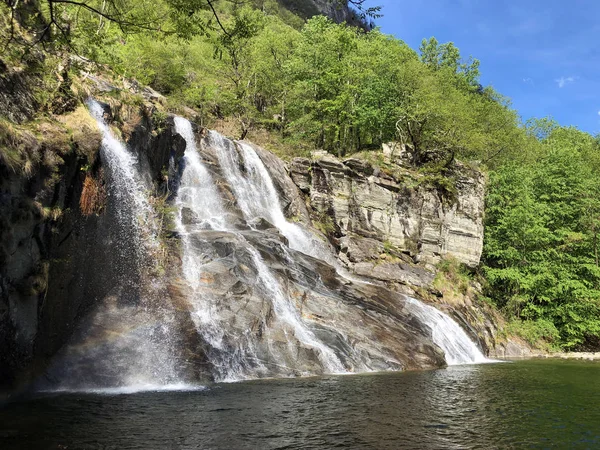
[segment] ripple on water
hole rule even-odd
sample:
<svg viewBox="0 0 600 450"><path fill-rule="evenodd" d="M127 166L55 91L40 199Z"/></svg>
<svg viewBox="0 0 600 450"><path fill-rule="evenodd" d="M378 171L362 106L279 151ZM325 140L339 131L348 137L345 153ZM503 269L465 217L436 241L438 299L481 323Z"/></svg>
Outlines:
<svg viewBox="0 0 600 450"><path fill-rule="evenodd" d="M104 391L102 395L49 395L10 404L0 411L0 441L3 450L49 448L188 449L320 449L339 448L362 449L435 448L453 449L474 448L600 448L600 364L557 361L527 361L506 364L453 367L445 370L302 379L284 379L210 385L206 388L179 386L173 391L131 393L127 395Z"/></svg>
<svg viewBox="0 0 600 450"><path fill-rule="evenodd" d="M160 385L150 384L135 384L125 386L101 388L92 388L88 389L82 388L74 389L64 388L39 391L43 394L67 394L71 393L76 394L92 394L113 396L120 395L128 395L149 392L154 392L158 393L163 392L187 392L202 391L207 389L207 386L183 384Z"/></svg>

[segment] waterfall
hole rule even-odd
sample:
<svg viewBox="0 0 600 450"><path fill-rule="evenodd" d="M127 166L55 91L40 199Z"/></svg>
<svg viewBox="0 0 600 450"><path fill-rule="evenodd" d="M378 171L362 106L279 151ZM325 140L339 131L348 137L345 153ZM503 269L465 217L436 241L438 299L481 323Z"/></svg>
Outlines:
<svg viewBox="0 0 600 450"><path fill-rule="evenodd" d="M217 189L209 172L202 162L196 147L195 139L191 123L182 117L175 117L175 130L186 140L186 149L184 157L184 167L177 195L176 203L178 210L180 228L184 227L182 215L186 210L192 214L192 219L201 228L219 230L225 230L229 228L227 220L227 213L223 205Z"/></svg>
<svg viewBox="0 0 600 450"><path fill-rule="evenodd" d="M277 278L265 263L258 250L227 220L228 214L210 173L200 159L191 124L185 119L178 117L175 121L176 131L186 140L185 163L176 203L178 207L178 224L183 244L183 272L192 290L195 320L199 332L214 350L210 355L220 380L235 380L258 374L265 370L256 351L257 344L249 331L241 338L232 343L227 333L227 323L219 314L221 299L214 298L202 291L202 256L194 244L194 234L201 234L205 228L231 233L238 239L254 264L263 294L271 303L277 320L292 331L293 337L306 346L315 350L325 371L329 373L344 372L344 367L334 352L316 338L313 332L304 323L294 304L285 296ZM215 146L223 171L235 194L237 202L247 220L263 217L280 223L286 221L279 207L278 196L262 197L263 191L258 191L240 172L233 143L223 138ZM186 210L192 212L192 223L184 224L183 215ZM282 357L277 358L277 351L271 350L277 364L284 366ZM268 205L274 201L277 209ZM266 327L267 333L272 332L270 327Z"/></svg>
<svg viewBox="0 0 600 450"><path fill-rule="evenodd" d="M340 276L356 283L364 283L364 281L355 278L342 268L329 248L312 234L296 224L290 222L285 218L276 189L265 165L252 147L244 142L238 142L243 160L240 159L234 143L212 130L209 135L209 142L215 148L220 163L224 170L226 178L235 192L238 203L248 221L261 217L271 221L288 240L291 248L323 261L333 266ZM459 325L451 318L437 309L412 298L407 298L408 309L432 331L432 340L444 351L448 365L475 363L488 361ZM245 169L243 174L241 167Z"/></svg>
<svg viewBox="0 0 600 450"><path fill-rule="evenodd" d="M238 203L248 222L258 218L264 218L274 225L288 239L290 248L324 261L333 266L339 268L337 260L327 245L309 231L296 224L289 221L285 218L278 195L271 178L264 164L253 148L246 143L242 142L237 143L242 153L244 167L246 171L245 176L240 169L242 163L235 148L235 144L212 130L209 136L209 140L216 150L219 161L224 170L226 178L235 192Z"/></svg>
<svg viewBox="0 0 600 450"><path fill-rule="evenodd" d="M234 347L227 342L227 324L220 314L219 299L202 291L203 253L197 249L194 240L195 235L201 234L202 230L212 230L225 231L231 228L227 219L227 212L211 175L200 159L191 123L182 117L175 117L175 130L186 140L186 148L183 161L183 171L175 203L177 207L176 225L179 231L183 245L182 268L184 276L191 289L191 303L194 308L192 318L198 331L211 348L209 358L216 372L215 378L222 381L233 381L243 378L245 374L254 370L260 373L262 369L247 361L256 361L256 356L252 340L248 333Z"/></svg>
<svg viewBox="0 0 600 450"><path fill-rule="evenodd" d="M457 365L490 362L490 360L485 357L475 343L470 339L466 333L452 318L435 308L413 298L407 297L407 308L427 326L430 328L433 342L437 345L444 351L446 360L448 365Z"/></svg>
<svg viewBox="0 0 600 450"><path fill-rule="evenodd" d="M100 153L108 191L107 208L99 226L102 236L92 245L101 246L110 264L110 273L106 275L107 297L99 299L94 311L86 317L75 333L72 340L61 352L46 377L59 380L59 385L44 389L128 392L144 390L180 389L184 387L176 359L173 354L177 337L175 316L162 304L163 286L150 275L159 248L158 231L154 211L147 195L148 189L138 169L138 160L113 133L104 119L104 110L98 102L89 99L88 107L102 134Z"/></svg>
<svg viewBox="0 0 600 450"><path fill-rule="evenodd" d="M153 210L146 195L147 188L137 169L137 160L113 134L104 119L104 110L98 102L90 99L87 104L91 115L95 118L102 135L100 155L107 173L109 190L108 195L112 197L110 203L114 208L119 225L120 238L131 246L131 251L124 255L128 258L134 257L137 264L143 264L148 253L154 252L158 247L157 230Z"/></svg>
<svg viewBox="0 0 600 450"><path fill-rule="evenodd" d="M110 285L90 319L84 323L48 374L48 379L62 380L58 389L127 392L142 390L188 389L207 366L214 381L232 381L270 376L292 376L396 369L404 367L403 350L411 347L439 365L439 354L432 342L442 349L449 365L486 362L478 348L449 316L414 299L406 298L404 315L386 315L385 309L403 296L381 303L364 298L365 292L380 293L375 286L356 288L360 283L341 266L331 248L307 228L286 219L274 181L256 150L247 143L231 141L212 131L198 149L191 122L179 117L174 120L175 130L187 142L176 194L174 221L181 246L182 280L175 280L174 292L181 288L180 303L170 303L170 292L150 270L161 247L155 213L137 159L105 123L102 106L93 100L87 104L102 133L101 158L108 191L107 209L99 219L103 247L111 264ZM336 273L314 259L332 266L340 276L329 286L323 279ZM408 345L391 334L380 340L387 330L395 330L412 344ZM258 218L266 220L279 231L261 229ZM214 151L215 158L202 159L202 151ZM344 325L344 311L355 321ZM315 296L306 301L307 291L314 288ZM326 307L337 311L329 317ZM286 270L291 281L280 276ZM220 274L229 284L220 284ZM410 330L418 335L413 343ZM298 251L313 258L301 258ZM214 181L225 179L227 186Z"/></svg>

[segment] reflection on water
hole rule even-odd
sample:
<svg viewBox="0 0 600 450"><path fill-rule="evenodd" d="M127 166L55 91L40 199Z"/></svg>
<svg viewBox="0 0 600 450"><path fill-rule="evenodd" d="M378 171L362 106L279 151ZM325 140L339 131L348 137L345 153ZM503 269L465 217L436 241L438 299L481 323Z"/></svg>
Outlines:
<svg viewBox="0 0 600 450"><path fill-rule="evenodd" d="M562 361L531 361L505 364L454 367L436 371L302 379L268 380L208 386L205 390L186 392L159 392L128 395L64 394L38 397L11 404L0 411L0 449L68 448L213 449L351 448L357 449L438 448L600 448L600 364Z"/></svg>

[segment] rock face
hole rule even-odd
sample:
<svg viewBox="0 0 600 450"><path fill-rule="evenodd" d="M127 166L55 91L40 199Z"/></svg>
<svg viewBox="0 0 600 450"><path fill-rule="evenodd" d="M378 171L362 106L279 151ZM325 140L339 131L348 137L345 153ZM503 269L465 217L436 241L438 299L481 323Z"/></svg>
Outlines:
<svg viewBox="0 0 600 450"><path fill-rule="evenodd" d="M349 21L353 16L352 12L348 6L347 1L342 4L325 0L308 0L313 2L320 13L330 18L339 23Z"/></svg>
<svg viewBox="0 0 600 450"><path fill-rule="evenodd" d="M379 286L355 284L341 279L332 267L302 253L287 250L281 237L273 227L266 231L245 231L240 233L204 231L194 234L194 247L204 255L202 281L203 286L195 293L195 297L212 298L210 309L222 334L218 346L210 346L211 360L220 362L230 370L212 370L221 379L230 379L237 376L251 377L296 376L327 372L327 355L321 354L318 347L307 344L307 338L302 336L278 309L282 306L273 300L274 291L265 288L260 274L261 270L249 249L249 245L259 250L265 264L274 276L283 298L292 299L310 333L334 351L342 366L337 370L361 372L441 367L445 364L442 352L431 342L429 332L406 308L404 297ZM201 303L198 308L207 309L206 303ZM250 329L252 337L247 336Z"/></svg>
<svg viewBox="0 0 600 450"><path fill-rule="evenodd" d="M502 318L488 306L476 302L477 293L444 296L435 286L437 270L436 265L441 259L450 257L472 269L479 264L483 245L483 226L485 179L482 174L458 164L455 168L456 190L454 198L448 200L439 190L425 184L407 168L401 154L393 159L393 154L384 145L383 162L389 171L385 171L363 159L351 158L342 161L325 152L314 152L312 159L294 158L288 166L289 174L305 201L316 226L326 232L337 249L338 257L355 274L382 282L393 291L421 298L453 317L483 350L494 352L497 345L496 336ZM292 190L281 187L280 194L288 203L295 202ZM268 165L275 181L284 177L275 166ZM502 348L498 348L498 354L504 354ZM441 279L447 284L453 281Z"/></svg>
<svg viewBox="0 0 600 450"><path fill-rule="evenodd" d="M308 247L320 245L302 232L310 229L309 216L297 188L286 173L284 164L272 154L247 143L236 143L210 134L201 139L200 156L213 185L218 187L219 193L204 189L201 196L214 198L199 210L187 202L182 208L195 209L194 214L186 214L182 239L182 268L192 292L188 301L200 333L207 344L207 357L215 378L221 380L274 376L289 376L352 371L401 370L444 366L445 362L439 348L432 341L431 330L410 311L403 296L380 285L363 283L344 276L337 267L307 253L323 254ZM207 225L215 222L209 210L222 210L226 204L228 219L218 225L218 230L207 230ZM200 188L185 173L180 188L192 196L191 190ZM265 167L278 192L271 192L260 164ZM307 246L300 251L293 248L299 238ZM296 222L286 222L280 211ZM328 253L327 243L322 242L322 249Z"/></svg>
<svg viewBox="0 0 600 450"><path fill-rule="evenodd" d="M135 382L140 371L162 372L161 382L198 382L272 376L294 376L340 371L402 370L445 366L444 352L434 340L432 329L415 311L414 303L405 296L434 295L435 263L448 254L473 267L481 255L484 179L477 173L460 172L456 201L449 204L435 189L389 175L361 158L342 161L323 153L312 160L297 158L288 166L271 153L245 142L234 143L191 125L204 171L185 176L194 163L183 156L190 148L190 136L183 136L171 116L158 128L147 112L129 114L132 121L119 125L147 189L151 208L162 225L156 236L139 236L158 241L142 268L130 264L131 255L140 256L120 231L118 194L111 191L108 162L97 154L66 153L53 177L59 182L49 185L43 170L30 179L14 174L2 178L2 240L0 274L0 385L16 387L45 373L41 386L77 388ZM178 199L208 179L219 204L198 209ZM486 347L471 310L447 305L442 308ZM61 217L41 215L39 206L31 207L32 198L44 207L61 209ZM222 211L216 222L210 213ZM196 199L204 205L205 191ZM153 351L141 351L144 343Z"/></svg>
<svg viewBox="0 0 600 450"><path fill-rule="evenodd" d="M404 180L388 175L366 161L352 158L342 161L327 153L316 153L313 160L296 158L290 163L290 174L295 183L308 197L311 205L321 220L333 220L334 235L340 240L341 257L353 264L376 260L383 250L395 250L412 257L415 262L433 265L450 255L471 268L479 264L483 246L483 224L485 184L483 175L478 172L459 167L456 199L448 202L436 189L417 184L419 180L410 179L407 171ZM356 270L364 272L364 266L359 265Z"/></svg>
<svg viewBox="0 0 600 450"><path fill-rule="evenodd" d="M106 205L106 190L104 171L98 152L100 137L89 138L97 131L85 128L86 144L94 149L91 155L83 151L82 142L60 142L51 148L48 140L32 141L30 153L38 152L45 156L32 167L32 175L27 176L0 165L0 387L15 387L27 383L44 369L48 362L66 343L91 310L115 292L115 280L136 276L127 269L127 261L116 263L115 256L126 243L113 239L114 219ZM132 129L129 148L141 156L140 160L159 191L163 191L161 171L168 167L172 157L181 157L186 143L172 131L172 122L159 133L151 133L155 126L147 115ZM93 187L95 202L89 211L83 211L82 197L88 184ZM58 122L52 122L52 136L67 134ZM57 159L51 168L43 164L49 158Z"/></svg>
<svg viewBox="0 0 600 450"><path fill-rule="evenodd" d="M345 22L352 25L365 26L358 13L352 10L349 6L347 1L323 0L278 0L281 4L292 12L306 19L316 15L323 15L328 17L338 23Z"/></svg>

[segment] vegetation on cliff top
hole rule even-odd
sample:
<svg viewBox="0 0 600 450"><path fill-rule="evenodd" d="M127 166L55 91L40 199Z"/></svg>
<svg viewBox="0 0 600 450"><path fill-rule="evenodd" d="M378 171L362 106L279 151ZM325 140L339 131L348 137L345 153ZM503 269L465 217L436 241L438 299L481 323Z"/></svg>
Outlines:
<svg viewBox="0 0 600 450"><path fill-rule="evenodd" d="M513 320L524 336L544 340L550 345L572 349L597 346L600 333L600 275L597 234L600 227L600 141L587 134L543 119L524 124L508 100L489 87L480 86L478 60L464 60L453 43L440 44L433 38L425 40L417 52L403 42L380 32L335 23L321 16L304 21L284 7L291 1L261 0L234 2L223 0L122 0L73 2L46 0L37 9L28 3L5 0L1 10L3 48L0 81L28 71L49 79L42 83L34 103L43 111L74 109L77 104L70 92L70 80L77 77L80 58L73 58L74 53L113 73L138 80L169 96L170 109L194 108L204 126L228 126L229 133L288 150L288 157L319 147L341 155L377 149L386 141L403 143L415 168L429 174L444 175L456 158L475 162L490 172L484 257L481 269L486 295ZM10 166L20 159L18 147L2 150L0 162ZM4 120L0 125L4 131L15 128ZM363 17L377 15L377 10L366 10ZM2 133L5 144L14 134Z"/></svg>

